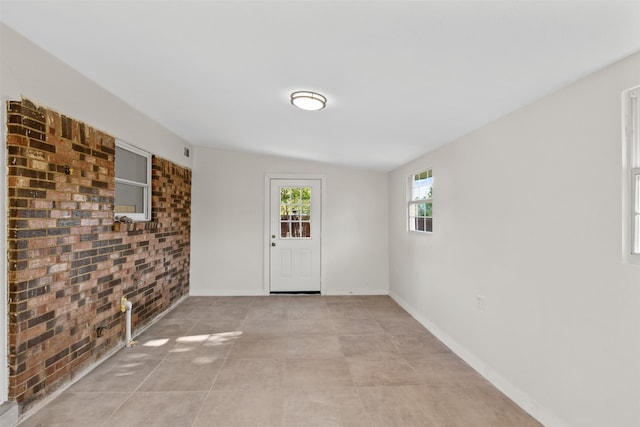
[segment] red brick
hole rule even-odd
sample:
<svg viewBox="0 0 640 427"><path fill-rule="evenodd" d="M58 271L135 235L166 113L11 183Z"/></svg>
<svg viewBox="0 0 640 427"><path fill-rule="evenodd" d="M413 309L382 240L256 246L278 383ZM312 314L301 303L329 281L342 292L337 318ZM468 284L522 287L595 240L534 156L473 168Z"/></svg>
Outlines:
<svg viewBox="0 0 640 427"><path fill-rule="evenodd" d="M28 239L29 260L22 262L18 257L18 244L10 245L9 255L13 268L9 273L10 288L21 283L28 299L10 305L9 342L13 352L11 358L10 397L19 401L23 409L55 390L60 385L122 340L124 322L119 311L119 300L124 291L136 306L133 325L140 328L189 291L189 240L191 171L154 156L152 217L155 222L128 225L113 222L113 203L97 202L90 197L114 198L114 138L87 125L26 101L10 103L11 119L24 113L31 130L10 125L6 144L10 153L21 153L22 157L12 156L10 162L20 168L7 180L11 195L19 188L46 197L32 198L24 193L24 199L10 197L9 206L34 209L47 214L30 217L16 217L11 226L30 227L22 230L48 230L49 237ZM106 323L110 328L104 338L96 338L95 328ZM106 154L106 159L83 153L84 148L75 149L72 144ZM182 253L169 256L166 249L187 245ZM162 244L154 234L159 231L177 233L163 238ZM165 276L165 263L178 270L170 276ZM82 192L80 187L91 187L96 185L92 196ZM136 272L136 261L145 266L145 273ZM61 166L71 166L74 170L67 176ZM108 289L114 290L98 300L98 293ZM158 208L166 210L159 215ZM10 235L18 229L9 229Z"/></svg>

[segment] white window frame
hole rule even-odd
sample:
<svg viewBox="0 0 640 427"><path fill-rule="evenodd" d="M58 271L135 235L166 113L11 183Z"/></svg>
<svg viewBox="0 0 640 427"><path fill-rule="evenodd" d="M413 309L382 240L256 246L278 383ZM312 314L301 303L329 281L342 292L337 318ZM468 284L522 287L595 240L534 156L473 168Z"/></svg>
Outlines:
<svg viewBox="0 0 640 427"><path fill-rule="evenodd" d="M146 183L128 180L123 178L115 177L115 182L125 184L136 186L143 188L143 202L144 204L142 213L116 212L115 193L114 189L114 212L116 219L123 216L128 217L135 221L149 221L151 218L151 182L152 154L120 140L116 140L116 147L141 156L146 158L147 164L147 170ZM117 158L115 158L115 162L118 162Z"/></svg>
<svg viewBox="0 0 640 427"><path fill-rule="evenodd" d="M640 188L637 177L640 177L640 85L623 92L622 100L623 122L622 134L623 140L623 260L628 263L640 264L640 202L639 198Z"/></svg>
<svg viewBox="0 0 640 427"><path fill-rule="evenodd" d="M432 180L434 179L433 168L429 167L409 175L407 179L407 230L410 232L421 233L425 233L429 234L433 233L433 197L419 200L412 200L413 184L415 180L415 176L427 172L431 173ZM427 218L431 218L431 230L419 230L415 229L415 221L416 217L412 216L411 213L415 205L421 204L425 204L430 203L432 207L432 215ZM432 187L433 189L433 182Z"/></svg>

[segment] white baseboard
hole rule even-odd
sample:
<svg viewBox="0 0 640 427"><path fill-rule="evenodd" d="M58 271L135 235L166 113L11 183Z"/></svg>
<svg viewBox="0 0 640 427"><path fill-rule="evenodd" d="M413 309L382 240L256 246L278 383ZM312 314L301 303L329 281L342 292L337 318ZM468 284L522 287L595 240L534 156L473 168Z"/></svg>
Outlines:
<svg viewBox="0 0 640 427"><path fill-rule="evenodd" d="M263 288L258 289L207 289L203 291L195 291L191 288L189 296L261 296L268 295Z"/></svg>
<svg viewBox="0 0 640 427"><path fill-rule="evenodd" d="M481 375L524 410L546 427L567 427L566 423L562 421L554 414L550 411L542 407L529 395L511 383L499 374L485 362L479 358L456 340L447 334L409 303L392 291L388 294L394 300L443 343Z"/></svg>
<svg viewBox="0 0 640 427"><path fill-rule="evenodd" d="M16 402L11 401L11 402L8 401L0 404L0 426L7 426L11 427L16 426L18 422L19 416L18 406Z"/></svg>
<svg viewBox="0 0 640 427"><path fill-rule="evenodd" d="M388 290L326 290L323 295L332 296L341 296L356 295L365 296L369 295L373 296L382 295L388 295Z"/></svg>
<svg viewBox="0 0 640 427"><path fill-rule="evenodd" d="M203 292L199 291L194 292L191 290L190 296L260 296L269 295L269 292L267 292L263 289L208 289ZM323 292L322 295L333 296L364 295L388 295L388 291L386 290L328 290Z"/></svg>

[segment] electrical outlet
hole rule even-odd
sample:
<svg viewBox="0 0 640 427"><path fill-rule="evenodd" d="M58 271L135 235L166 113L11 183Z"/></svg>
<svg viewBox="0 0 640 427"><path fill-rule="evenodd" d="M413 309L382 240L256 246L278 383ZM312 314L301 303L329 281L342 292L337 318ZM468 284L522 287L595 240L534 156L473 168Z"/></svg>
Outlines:
<svg viewBox="0 0 640 427"><path fill-rule="evenodd" d="M485 306L485 296L481 295L477 295L476 298L476 303L478 310L484 310Z"/></svg>

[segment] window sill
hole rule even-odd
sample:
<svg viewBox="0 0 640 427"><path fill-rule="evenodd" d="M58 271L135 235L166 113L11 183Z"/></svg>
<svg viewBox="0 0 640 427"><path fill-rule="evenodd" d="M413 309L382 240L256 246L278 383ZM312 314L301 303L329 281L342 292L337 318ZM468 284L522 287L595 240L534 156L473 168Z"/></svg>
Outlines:
<svg viewBox="0 0 640 427"><path fill-rule="evenodd" d="M149 230L153 230L157 229L159 225L157 222L149 221L128 223L120 222L113 222L113 231L116 232L134 231Z"/></svg>

